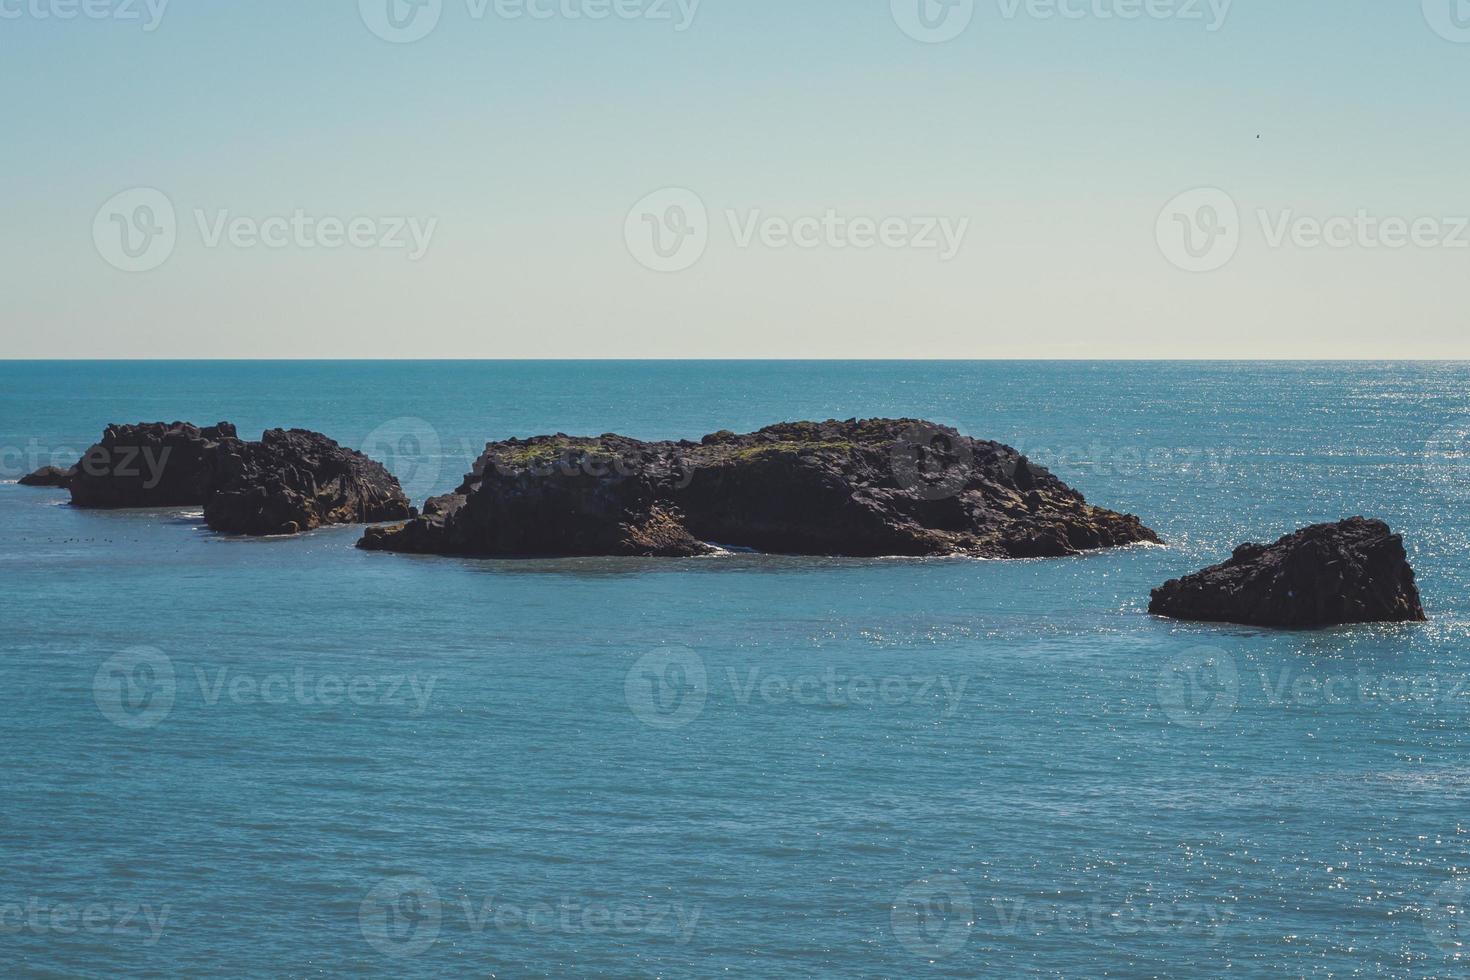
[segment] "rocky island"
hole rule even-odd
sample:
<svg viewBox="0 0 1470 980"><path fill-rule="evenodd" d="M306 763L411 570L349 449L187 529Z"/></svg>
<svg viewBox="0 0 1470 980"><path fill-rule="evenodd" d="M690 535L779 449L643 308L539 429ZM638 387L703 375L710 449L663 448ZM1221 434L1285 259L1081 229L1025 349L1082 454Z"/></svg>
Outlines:
<svg viewBox="0 0 1470 980"><path fill-rule="evenodd" d="M1285 536L1272 545L1242 544L1227 561L1153 590L1150 613L1174 618L1278 628L1316 628L1353 623L1423 621L1425 617L1413 571L1408 562L1402 540L1385 522L1357 517L1334 524L1315 525Z"/></svg>
<svg viewBox="0 0 1470 980"><path fill-rule="evenodd" d="M559 435L490 443L455 493L427 501L422 516L395 527L370 528L358 546L368 550L481 557L615 556L698 556L729 546L769 553L860 557L962 555L990 558L1051 558L1159 539L1135 517L1091 506L1083 496L1009 446L964 437L955 430L916 420L874 420L780 423L743 436L724 430L696 442L646 442L611 434L589 439Z"/></svg>
<svg viewBox="0 0 1470 980"><path fill-rule="evenodd" d="M69 487L71 480L75 473L75 468L64 469L54 466L45 466L21 478L18 482L21 486L65 488Z"/></svg>
<svg viewBox="0 0 1470 980"><path fill-rule="evenodd" d="M202 506L207 525L220 532L258 536L299 533L321 526L407 519L415 513L397 481L382 465L318 433L298 429L266 431L259 442L241 440L230 422L204 428L176 422L109 426L102 437L71 470L46 469L26 478L30 485L67 486L74 506L106 509Z"/></svg>

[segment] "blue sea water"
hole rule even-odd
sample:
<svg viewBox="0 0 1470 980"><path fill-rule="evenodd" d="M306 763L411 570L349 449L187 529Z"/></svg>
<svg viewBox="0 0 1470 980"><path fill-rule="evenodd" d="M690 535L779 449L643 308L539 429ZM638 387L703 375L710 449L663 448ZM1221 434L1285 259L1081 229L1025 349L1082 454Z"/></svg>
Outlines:
<svg viewBox="0 0 1470 980"><path fill-rule="evenodd" d="M73 511L60 492L0 484L0 970L18 976L1059 976L1448 976L1463 973L1461 906L1470 900L1470 476L1462 451L1470 410L1470 366L1457 364L947 363L128 363L0 363L0 480L79 455L114 420L234 421L248 438L273 425L314 428L387 461L418 498L453 487L485 440L553 432L671 438L803 418L916 415L1019 446L1099 504L1139 514L1169 543L1059 561L827 560L738 555L702 560L466 561L360 553L355 528L257 542L216 537L191 513ZM1387 519L1404 535L1432 621L1293 634L1162 621L1145 614L1150 587L1227 556L1233 545L1360 513Z"/></svg>

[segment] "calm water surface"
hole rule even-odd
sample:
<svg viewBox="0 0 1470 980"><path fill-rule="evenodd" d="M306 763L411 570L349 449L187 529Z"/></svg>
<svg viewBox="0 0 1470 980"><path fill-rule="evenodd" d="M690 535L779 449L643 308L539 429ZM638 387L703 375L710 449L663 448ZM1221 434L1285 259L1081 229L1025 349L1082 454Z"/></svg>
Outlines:
<svg viewBox="0 0 1470 980"><path fill-rule="evenodd" d="M219 539L192 513L81 513L56 492L0 485L0 734L7 749L0 786L0 955L11 975L972 977L976 976L1459 975L1459 902L1470 894L1470 477L1457 449L1470 408L1470 365L879 363L141 363L0 365L0 480L79 455L111 420L232 420L251 438L270 425L314 428L387 461L417 498L453 487L486 439L554 432L682 438L800 418L920 415L1019 446L1102 505L1141 514L1170 544L1054 562L864 561L737 557L688 561L469 562L359 553L354 528L268 542ZM1144 614L1150 587L1225 556L1235 544L1358 513L1386 518L1406 537L1432 623L1296 634L1164 622Z"/></svg>

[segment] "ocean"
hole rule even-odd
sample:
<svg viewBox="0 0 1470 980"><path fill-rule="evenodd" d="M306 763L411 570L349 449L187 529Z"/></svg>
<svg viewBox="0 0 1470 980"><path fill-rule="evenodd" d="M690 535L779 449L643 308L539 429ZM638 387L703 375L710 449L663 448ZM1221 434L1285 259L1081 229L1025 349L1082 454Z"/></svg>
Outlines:
<svg viewBox="0 0 1470 980"><path fill-rule="evenodd" d="M1470 365L1388 363L811 362L0 362L0 799L0 955L8 975L852 977L1336 975L1441 976L1463 973L1461 919L1470 884ZM313 428L389 463L416 501L454 487L486 440L557 432L682 439L795 419L921 417L1016 446L1102 506L1138 514L1168 543L1054 561L858 560L733 555L693 560L474 561L362 553L354 527L286 539L232 540L207 532L197 512L83 512L65 506L65 493L9 483L43 463L70 464L112 421L234 421L248 439L270 426ZM1145 614L1151 587L1227 557L1235 545L1358 514L1386 519L1405 539L1431 621L1300 633L1169 622Z"/></svg>

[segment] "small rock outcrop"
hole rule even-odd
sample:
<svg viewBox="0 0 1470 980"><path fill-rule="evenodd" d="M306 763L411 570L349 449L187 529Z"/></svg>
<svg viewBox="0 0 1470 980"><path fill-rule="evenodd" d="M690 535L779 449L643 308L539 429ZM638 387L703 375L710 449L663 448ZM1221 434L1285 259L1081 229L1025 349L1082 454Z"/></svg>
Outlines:
<svg viewBox="0 0 1470 980"><path fill-rule="evenodd" d="M303 430L268 430L257 443L240 440L233 425L223 422L207 428L179 422L108 426L100 442L89 449L74 469L69 485L74 506L107 509L202 506L208 526L224 533L259 536L298 533L326 525L402 520L415 515L398 482L382 465L320 434Z"/></svg>
<svg viewBox="0 0 1470 980"><path fill-rule="evenodd" d="M716 545L773 553L869 557L961 554L993 558L1062 557L1096 549L1159 540L1135 517L1090 506L1081 495L1007 445L966 438L954 430L913 419L781 423L744 436L723 430L696 442L645 442L615 435L579 439L562 435L490 443L456 493L427 501L423 516L398 527L369 529L359 547L372 550L485 557L614 556L694 556L713 552Z"/></svg>
<svg viewBox="0 0 1470 980"><path fill-rule="evenodd" d="M223 422L205 429L184 422L108 426L99 442L85 452L75 468L77 472L70 485L73 506L102 509L202 506L216 483L215 464L223 442L239 443L234 425Z"/></svg>
<svg viewBox="0 0 1470 980"><path fill-rule="evenodd" d="M1273 545L1245 544L1237 548L1229 561L1166 584L1153 592L1149 612L1170 618L1292 629L1319 628L1353 623L1423 621L1425 614L1401 538L1383 522L1356 517L1336 524L1315 525L1285 536Z"/></svg>
<svg viewBox="0 0 1470 980"><path fill-rule="evenodd" d="M294 534L322 526L400 520L413 516L413 511L397 480L380 464L355 451L344 448L326 436L308 430L266 430L260 442L225 441L215 459L213 488L203 505L206 522L213 530L242 535Z"/></svg>
<svg viewBox="0 0 1470 980"><path fill-rule="evenodd" d="M45 466L21 478L18 482L21 486L39 487L68 488L77 468L64 469L53 466Z"/></svg>

